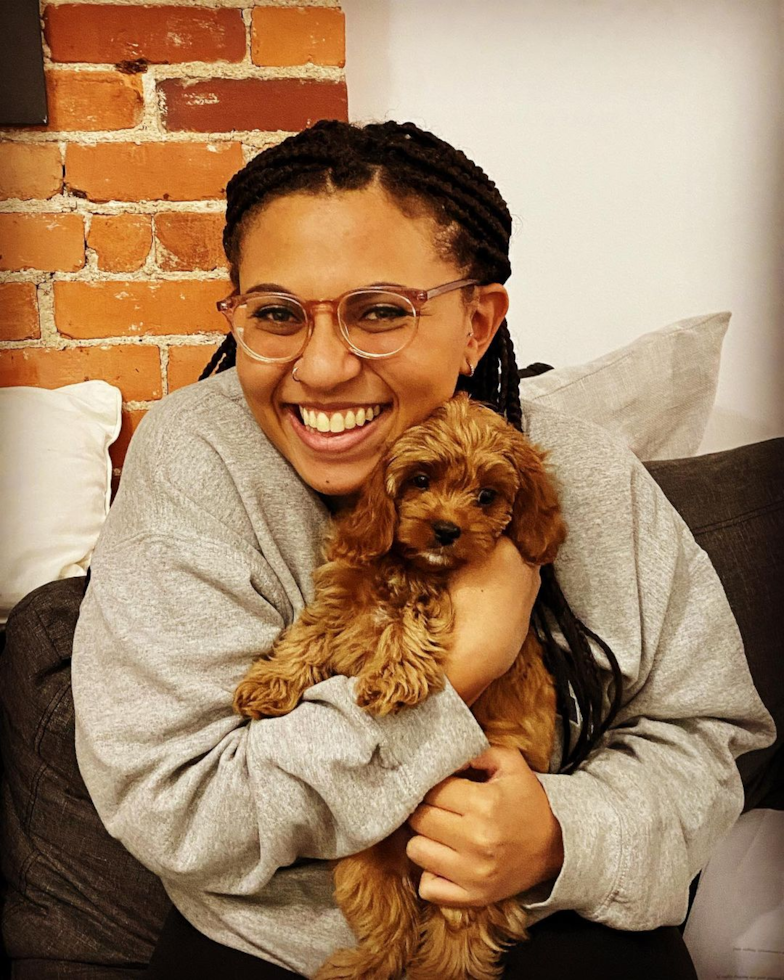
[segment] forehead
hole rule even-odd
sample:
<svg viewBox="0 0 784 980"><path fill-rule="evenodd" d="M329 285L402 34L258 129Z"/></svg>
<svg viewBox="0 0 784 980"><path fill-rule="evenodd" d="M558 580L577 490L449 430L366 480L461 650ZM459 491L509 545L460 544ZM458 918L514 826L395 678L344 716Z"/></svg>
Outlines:
<svg viewBox="0 0 784 980"><path fill-rule="evenodd" d="M438 230L436 223L428 215L410 216L405 215L380 187L371 186L362 190L315 194L296 192L274 200L251 220L242 237L239 266L240 288L245 291L258 282L276 282L306 297L330 296L372 282L387 282L423 288L448 280L457 267L439 255L436 245Z"/></svg>

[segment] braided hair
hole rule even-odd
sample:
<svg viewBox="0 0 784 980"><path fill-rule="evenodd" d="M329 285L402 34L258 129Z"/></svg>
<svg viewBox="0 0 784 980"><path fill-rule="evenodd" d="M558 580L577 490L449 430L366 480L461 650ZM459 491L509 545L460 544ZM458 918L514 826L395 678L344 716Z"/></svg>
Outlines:
<svg viewBox="0 0 784 980"><path fill-rule="evenodd" d="M510 277L509 244L512 221L507 205L489 176L458 149L411 123L386 122L361 126L332 120L322 121L256 156L229 181L223 242L234 287L239 288L239 261L244 233L254 217L274 199L295 192L320 193L364 188L375 182L387 192L406 215L429 215L439 227L434 244L440 255L455 262L464 276L485 283L503 283ZM541 568L541 585L530 620L543 647L546 664L554 679L558 709L562 719L564 755L561 771L572 772L588 755L618 711L622 689L621 671L612 650L574 614L560 589L552 564ZM508 327L505 319L470 379L461 375L456 388L489 405L520 431L523 427L518 368ZM202 372L201 379L232 367L236 360L236 342L230 332ZM604 652L613 674L611 705L605 713L603 686L589 641L593 640ZM579 709L580 725L573 745L571 737L572 693Z"/></svg>

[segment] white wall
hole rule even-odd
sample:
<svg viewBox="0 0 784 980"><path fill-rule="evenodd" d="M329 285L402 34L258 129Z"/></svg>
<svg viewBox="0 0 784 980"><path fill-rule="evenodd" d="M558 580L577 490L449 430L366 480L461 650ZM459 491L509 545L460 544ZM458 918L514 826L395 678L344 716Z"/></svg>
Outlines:
<svg viewBox="0 0 784 980"><path fill-rule="evenodd" d="M784 78L783 11L779 0L342 0L348 27L347 68L351 119L410 119L461 147L496 180L515 217L510 323L522 365L536 359L559 365L586 361L679 318L727 309L734 313L725 343L717 404L702 451L711 451L784 433Z"/></svg>

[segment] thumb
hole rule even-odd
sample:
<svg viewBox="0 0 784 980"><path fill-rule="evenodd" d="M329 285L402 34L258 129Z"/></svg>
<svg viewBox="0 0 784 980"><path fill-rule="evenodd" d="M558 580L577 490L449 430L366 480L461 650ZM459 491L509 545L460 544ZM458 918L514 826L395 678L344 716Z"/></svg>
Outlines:
<svg viewBox="0 0 784 980"><path fill-rule="evenodd" d="M471 761L470 767L477 770L484 771L488 774L488 779L492 779L498 773L504 771L518 770L521 764L526 765L524 758L518 749L498 746L492 746Z"/></svg>

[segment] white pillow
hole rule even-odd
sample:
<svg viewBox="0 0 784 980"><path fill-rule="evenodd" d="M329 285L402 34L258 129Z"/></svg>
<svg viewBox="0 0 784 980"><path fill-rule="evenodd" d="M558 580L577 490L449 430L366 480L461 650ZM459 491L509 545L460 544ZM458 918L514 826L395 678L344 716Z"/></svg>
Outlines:
<svg viewBox="0 0 784 980"><path fill-rule="evenodd" d="M679 321L661 329L641 336L629 344L583 365L555 369L534 377L520 380L521 398L547 405L564 413L600 424L626 443L639 458L647 460L692 456L699 447L715 400L722 342L732 314L723 312Z"/></svg>
<svg viewBox="0 0 784 980"><path fill-rule="evenodd" d="M51 390L28 387L0 388L0 444L3 459L0 469L0 623L4 623L11 608L30 591L50 581L86 574L95 543L109 509L112 471L108 450L120 431L122 397L119 389L96 379Z"/></svg>

